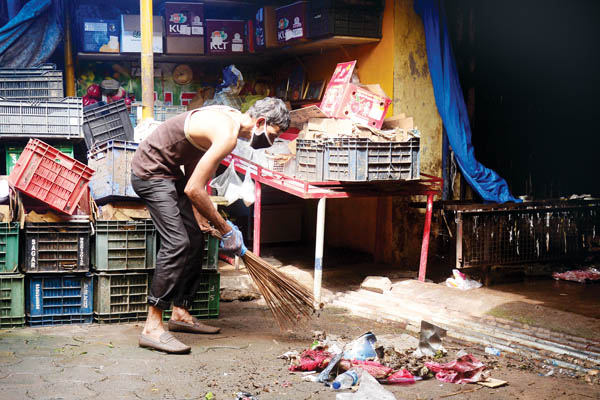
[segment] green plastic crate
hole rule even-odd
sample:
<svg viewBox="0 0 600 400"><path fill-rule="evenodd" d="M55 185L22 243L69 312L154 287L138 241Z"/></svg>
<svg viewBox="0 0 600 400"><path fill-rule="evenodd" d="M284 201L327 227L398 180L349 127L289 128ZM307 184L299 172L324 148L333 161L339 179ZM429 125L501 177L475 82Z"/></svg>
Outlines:
<svg viewBox="0 0 600 400"><path fill-rule="evenodd" d="M18 274L11 275L0 275L0 329L19 327L23 327L25 324L25 304L24 281L24 275Z"/></svg>
<svg viewBox="0 0 600 400"><path fill-rule="evenodd" d="M24 150L24 146L6 146L5 150L6 156L5 155L6 167L6 175L9 175L12 171L19 157ZM74 158L74 152L72 143L62 143L58 144L53 144L52 146L61 152L73 158Z"/></svg>
<svg viewBox="0 0 600 400"><path fill-rule="evenodd" d="M8 223L0 223L0 274L9 274L18 273L19 233L19 222L10 222Z"/></svg>
<svg viewBox="0 0 600 400"><path fill-rule="evenodd" d="M219 314L220 288L220 273L201 273L201 283L189 311L191 315L199 319L205 319L218 318ZM171 310L167 310L163 312L163 319L168 320L171 315Z"/></svg>
<svg viewBox="0 0 600 400"><path fill-rule="evenodd" d="M151 219L133 221L96 221L95 247L93 256L94 262L95 271L121 271L154 269L156 262L156 230Z"/></svg>
<svg viewBox="0 0 600 400"><path fill-rule="evenodd" d="M146 319L147 314L147 297L152 276L147 273L115 273L111 272L94 274L94 318L97 322L104 323L116 323L137 321Z"/></svg>
<svg viewBox="0 0 600 400"><path fill-rule="evenodd" d="M204 250L202 266L202 270L213 271L217 271L218 267L218 259L219 243L219 239L208 234L205 234L204 239Z"/></svg>

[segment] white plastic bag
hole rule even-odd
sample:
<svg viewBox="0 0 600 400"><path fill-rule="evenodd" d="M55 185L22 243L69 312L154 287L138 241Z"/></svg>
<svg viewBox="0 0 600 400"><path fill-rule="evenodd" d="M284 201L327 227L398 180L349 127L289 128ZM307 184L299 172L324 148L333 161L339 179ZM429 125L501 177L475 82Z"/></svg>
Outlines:
<svg viewBox="0 0 600 400"><path fill-rule="evenodd" d="M254 182L251 178L250 172L247 171L243 182L241 186L240 194L245 206L250 207L255 201L255 186Z"/></svg>
<svg viewBox="0 0 600 400"><path fill-rule="evenodd" d="M234 161L233 159L232 161L226 170L222 174L218 176L210 182L210 187L216 190L218 196L222 196L226 197L226 194L230 185L230 184L237 185L238 189L242 184L242 182L235 170Z"/></svg>
<svg viewBox="0 0 600 400"><path fill-rule="evenodd" d="M0 180L0 203L4 203L8 201L10 193L10 191L9 184L7 180Z"/></svg>
<svg viewBox="0 0 600 400"><path fill-rule="evenodd" d="M446 283L447 286L450 287L458 288L462 290L467 290L479 288L483 285L479 282L474 280L469 279L465 274L456 269L453 269L453 277L447 278Z"/></svg>

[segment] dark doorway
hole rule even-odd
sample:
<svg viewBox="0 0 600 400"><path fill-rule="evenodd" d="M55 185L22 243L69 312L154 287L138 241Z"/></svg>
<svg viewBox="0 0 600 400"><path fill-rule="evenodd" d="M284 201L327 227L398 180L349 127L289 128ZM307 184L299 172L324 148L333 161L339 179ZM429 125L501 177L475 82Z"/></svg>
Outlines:
<svg viewBox="0 0 600 400"><path fill-rule="evenodd" d="M444 2L453 46L465 99L470 109L476 157L485 165L495 170L507 180L514 195L530 194L537 198L548 198L587 193L600 196L600 180L596 172L600 163L600 53L598 49L600 34L600 2L592 0L526 0L489 1L471 0L448 0Z"/></svg>

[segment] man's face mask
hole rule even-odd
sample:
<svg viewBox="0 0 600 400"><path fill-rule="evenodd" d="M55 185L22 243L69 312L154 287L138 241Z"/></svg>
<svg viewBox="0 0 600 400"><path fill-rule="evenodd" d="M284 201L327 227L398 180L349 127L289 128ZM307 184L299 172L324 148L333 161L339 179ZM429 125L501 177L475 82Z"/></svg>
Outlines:
<svg viewBox="0 0 600 400"><path fill-rule="evenodd" d="M273 145L267 132L267 125L266 120L260 132L255 125L252 131L252 135L250 139L250 146L255 149L259 149L271 147Z"/></svg>

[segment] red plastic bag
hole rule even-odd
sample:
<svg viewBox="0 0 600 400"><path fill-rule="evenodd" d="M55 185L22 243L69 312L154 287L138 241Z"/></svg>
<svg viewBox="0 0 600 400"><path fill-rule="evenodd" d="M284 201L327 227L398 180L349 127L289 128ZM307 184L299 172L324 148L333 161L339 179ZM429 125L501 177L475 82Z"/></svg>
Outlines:
<svg viewBox="0 0 600 400"><path fill-rule="evenodd" d="M441 364L434 362L426 362L425 366L435 373L436 371L436 378L443 382L460 384L469 383L473 383L487 379L488 372L485 365L477 359L471 355L467 354L451 362L445 364Z"/></svg>

